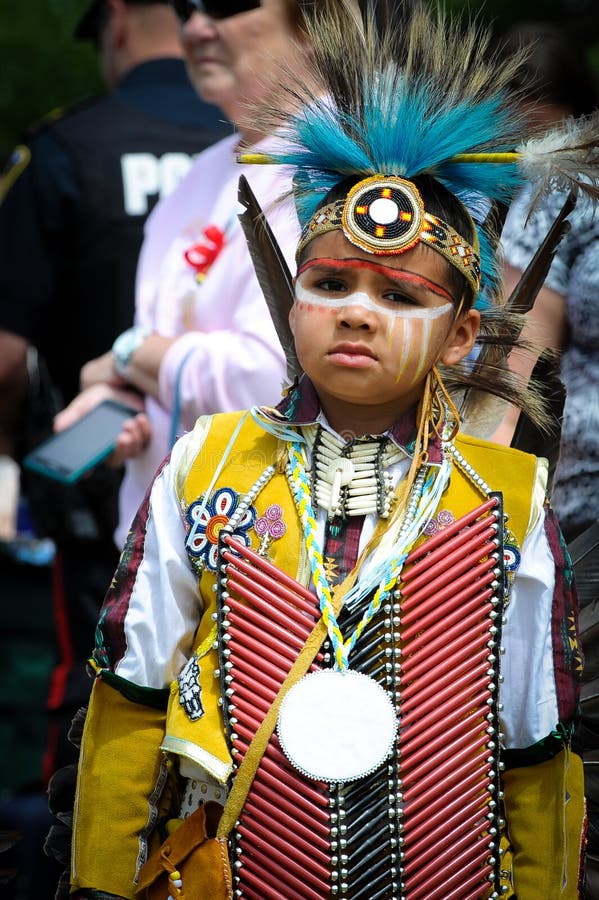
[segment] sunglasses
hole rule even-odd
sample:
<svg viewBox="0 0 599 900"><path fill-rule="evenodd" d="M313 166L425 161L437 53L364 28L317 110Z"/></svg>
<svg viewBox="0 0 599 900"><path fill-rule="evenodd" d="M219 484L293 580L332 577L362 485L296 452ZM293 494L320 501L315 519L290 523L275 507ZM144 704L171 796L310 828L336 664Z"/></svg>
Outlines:
<svg viewBox="0 0 599 900"><path fill-rule="evenodd" d="M224 19L232 17L238 14L258 8L260 5L260 0L228 0L206 0L206 3L201 0L171 0L171 3L178 17L182 23L186 23L194 12L202 12L214 19Z"/></svg>

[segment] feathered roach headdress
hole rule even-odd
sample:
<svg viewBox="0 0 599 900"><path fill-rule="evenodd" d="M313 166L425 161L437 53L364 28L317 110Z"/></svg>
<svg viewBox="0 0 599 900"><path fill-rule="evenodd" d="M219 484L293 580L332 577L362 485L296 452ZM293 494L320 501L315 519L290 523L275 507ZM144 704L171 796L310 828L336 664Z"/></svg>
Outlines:
<svg viewBox="0 0 599 900"><path fill-rule="evenodd" d="M556 134L549 143L531 141L515 150L528 135L525 119L507 88L523 58L522 54L507 60L489 50L489 33L477 27L464 30L441 12L418 7L408 15L402 8L380 29L371 2L364 17L357 14L350 2L326 3L307 25L313 48L313 63L302 84L282 89L283 95L261 113L265 130L276 135L275 148L266 155L242 153L242 162L276 163L290 167L294 171L293 194L302 229L298 257L309 241L328 230L340 228L351 242L374 254L399 254L420 241L440 253L465 279L464 299L482 311L480 340L485 350L474 369L466 364L443 373L452 392L466 389L485 390L525 406L534 419L543 419L533 394L521 391L505 365L505 354L518 342L522 318L501 304L497 254L497 208L508 203L526 178L539 179L538 193L566 185L575 192L583 188L599 197L598 116ZM440 183L461 202L471 234L461 233L425 206L417 183L424 177ZM341 182L350 186L338 198L333 192ZM249 208L253 202L244 185L241 197ZM288 356L290 374L297 369L296 361ZM280 325L287 317L273 312Z"/></svg>

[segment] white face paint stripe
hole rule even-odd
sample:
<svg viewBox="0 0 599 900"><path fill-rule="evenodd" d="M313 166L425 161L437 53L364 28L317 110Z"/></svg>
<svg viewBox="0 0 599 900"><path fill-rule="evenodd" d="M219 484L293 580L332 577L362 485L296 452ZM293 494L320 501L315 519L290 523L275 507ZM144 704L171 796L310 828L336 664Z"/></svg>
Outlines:
<svg viewBox="0 0 599 900"><path fill-rule="evenodd" d="M416 370L414 374L414 380L417 381L426 373L428 366L427 366L430 343L431 328L432 324L430 320L422 323L423 327L423 331L420 342L420 356Z"/></svg>
<svg viewBox="0 0 599 900"><path fill-rule="evenodd" d="M402 342L402 353L400 358L398 371L396 379L398 382L403 376L409 360L413 338L413 325L411 321L407 320L403 322L404 328L404 332Z"/></svg>
<svg viewBox="0 0 599 900"><path fill-rule="evenodd" d="M330 309L340 309L347 306L357 305L381 315L385 315L390 318L415 319L430 321L438 318L445 314L453 308L451 303L446 303L439 307L426 308L406 307L400 307L396 309L386 309L374 302L366 292L355 292L342 297L331 297L320 294L316 294L304 288L298 279L295 286L295 296L299 302Z"/></svg>

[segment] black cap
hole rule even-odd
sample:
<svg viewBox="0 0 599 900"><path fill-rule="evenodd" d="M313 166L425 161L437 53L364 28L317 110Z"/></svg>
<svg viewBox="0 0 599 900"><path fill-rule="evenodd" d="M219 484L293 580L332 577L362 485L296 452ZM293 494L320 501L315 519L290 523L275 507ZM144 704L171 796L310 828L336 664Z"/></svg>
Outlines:
<svg viewBox="0 0 599 900"><path fill-rule="evenodd" d="M92 0L83 16L77 25L73 34L75 39L96 41L102 21L103 12L105 4L105 0ZM168 0L124 0L128 4L147 4L160 3L164 5L169 5Z"/></svg>

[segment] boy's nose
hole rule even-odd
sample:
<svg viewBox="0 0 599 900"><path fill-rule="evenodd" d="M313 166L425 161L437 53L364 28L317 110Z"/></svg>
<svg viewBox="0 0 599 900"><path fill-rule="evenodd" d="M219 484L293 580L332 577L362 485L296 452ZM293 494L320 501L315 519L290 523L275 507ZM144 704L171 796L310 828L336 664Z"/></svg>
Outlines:
<svg viewBox="0 0 599 900"><path fill-rule="evenodd" d="M341 327L354 329L373 330L375 323L375 315L373 311L358 303L351 303L340 308L338 316L338 322Z"/></svg>

